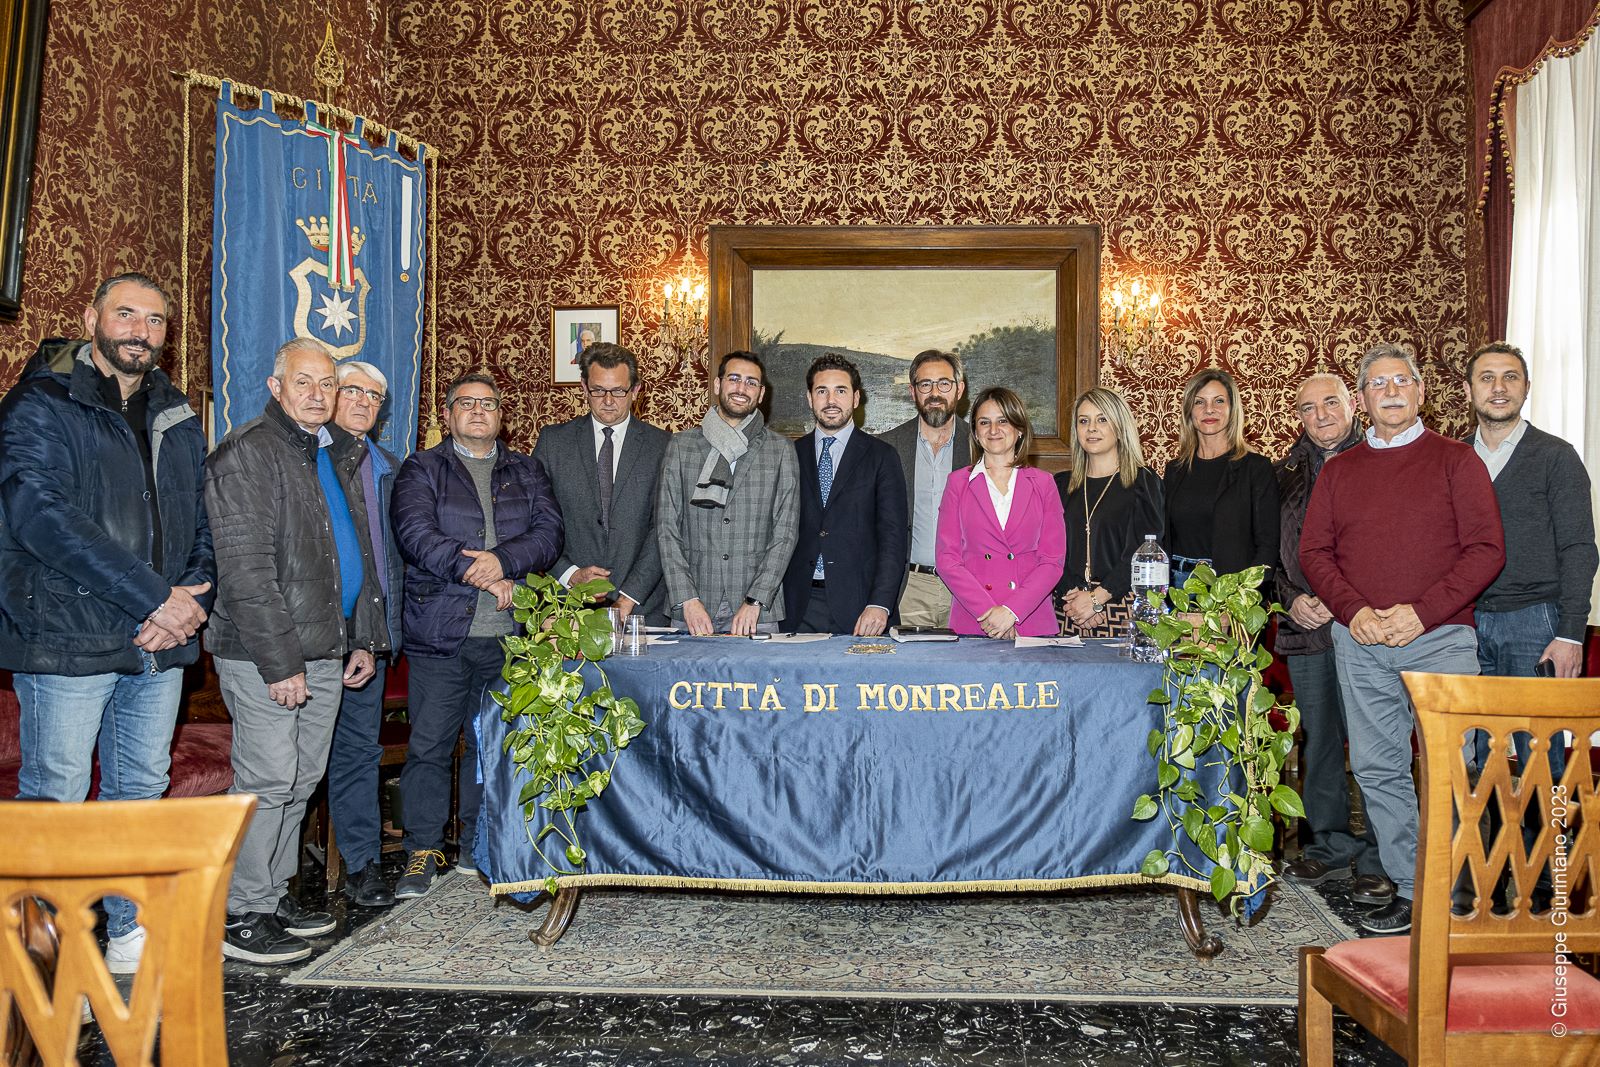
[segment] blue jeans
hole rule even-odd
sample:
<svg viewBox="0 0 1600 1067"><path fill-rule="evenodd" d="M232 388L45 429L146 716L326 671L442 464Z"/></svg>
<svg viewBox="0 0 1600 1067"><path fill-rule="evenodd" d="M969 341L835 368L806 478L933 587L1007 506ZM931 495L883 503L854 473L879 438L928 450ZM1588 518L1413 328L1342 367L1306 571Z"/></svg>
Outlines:
<svg viewBox="0 0 1600 1067"><path fill-rule="evenodd" d="M1555 603L1541 603L1517 610L1500 612L1478 609L1474 612L1478 639L1478 657L1482 675L1510 677L1535 677L1534 667L1555 637L1558 615ZM1554 737L1551 741L1549 758L1553 780L1558 780L1565 771L1565 752L1562 739ZM1519 767L1526 768L1529 756L1530 734L1518 732L1511 738ZM1475 734L1475 758L1469 762L1480 769L1488 755L1488 734L1478 730Z"/></svg>
<svg viewBox="0 0 1600 1067"><path fill-rule="evenodd" d="M483 789L477 770L478 755L476 721L487 689L500 679L505 655L498 637L466 637L455 657L430 657L409 654L408 713L411 725L406 762L399 780L405 826L404 846L407 851L442 850L449 813L452 760L458 737L465 737L465 748L458 779L457 798L460 821L460 856L472 856Z"/></svg>
<svg viewBox="0 0 1600 1067"><path fill-rule="evenodd" d="M375 656L376 674L362 689L344 689L328 759L327 780L329 809L338 849L348 870L354 874L380 858L381 838L378 779L382 748L378 739L382 723L387 661L383 654Z"/></svg>
<svg viewBox="0 0 1600 1067"><path fill-rule="evenodd" d="M142 654L145 670L137 674L105 673L80 677L15 673L14 686L20 705L20 740L22 760L19 776L19 798L73 802L83 801L89 792L96 748L100 757L100 800L158 799L167 789L172 738L181 696L183 670L177 667L151 674L151 656ZM136 906L123 898L107 896L108 931L113 937L127 933L136 926Z"/></svg>

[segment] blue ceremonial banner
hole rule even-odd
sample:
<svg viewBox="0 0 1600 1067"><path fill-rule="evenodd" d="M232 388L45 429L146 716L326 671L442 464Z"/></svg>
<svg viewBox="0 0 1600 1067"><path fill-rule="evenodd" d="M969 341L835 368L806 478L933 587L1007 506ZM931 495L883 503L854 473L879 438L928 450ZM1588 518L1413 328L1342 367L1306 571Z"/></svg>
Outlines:
<svg viewBox="0 0 1600 1067"><path fill-rule="evenodd" d="M1138 873L1146 853L1175 844L1166 819L1132 820L1135 798L1154 789L1156 772L1145 743L1163 715L1146 697L1162 683L1162 666L1119 659L1115 649L1094 641L1079 649L1023 648L983 640L885 646L885 654L849 654L856 639L837 637L818 643L751 642L731 638L681 639L638 658L609 657L603 664L616 693L636 699L648 727L619 757L610 787L577 818L588 859L582 874L558 878L559 884L853 892L1030 890L1163 883L1209 891L1208 882L1173 863L1174 874L1151 880ZM506 731L496 705L487 702L477 721L484 789L474 855L496 891L531 900L549 872L530 844L517 794L525 782L501 750ZM1205 873L1210 863L1185 839L1183 852ZM558 857L562 843L553 835L543 842Z"/></svg>
<svg viewBox="0 0 1600 1067"><path fill-rule="evenodd" d="M423 285L426 217L424 147L413 161L400 153L394 133L377 149L365 141L359 117L348 134L318 121L318 105L307 101L305 122L276 115L270 93L263 94L260 107L246 110L235 105L231 84L224 82L217 112L212 295L212 379L215 407L213 430L216 439L261 414L269 395L266 384L276 347L293 336L313 337L327 344L339 361L356 359L376 365L388 378L389 394L376 439L402 458L414 450L423 334Z"/></svg>

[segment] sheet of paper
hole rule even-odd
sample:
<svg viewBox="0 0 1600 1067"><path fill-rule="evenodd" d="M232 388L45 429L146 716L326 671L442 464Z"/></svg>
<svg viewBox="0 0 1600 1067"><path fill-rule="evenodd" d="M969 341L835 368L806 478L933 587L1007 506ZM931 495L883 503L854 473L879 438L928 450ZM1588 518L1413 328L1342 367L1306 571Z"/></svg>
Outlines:
<svg viewBox="0 0 1600 1067"><path fill-rule="evenodd" d="M1078 648L1083 647L1083 640L1074 634L1070 636L1018 636L1014 642L1014 647L1021 648L1044 647L1055 647Z"/></svg>
<svg viewBox="0 0 1600 1067"><path fill-rule="evenodd" d="M827 640L833 635L824 633L777 633L770 636L772 641L783 643L807 643Z"/></svg>

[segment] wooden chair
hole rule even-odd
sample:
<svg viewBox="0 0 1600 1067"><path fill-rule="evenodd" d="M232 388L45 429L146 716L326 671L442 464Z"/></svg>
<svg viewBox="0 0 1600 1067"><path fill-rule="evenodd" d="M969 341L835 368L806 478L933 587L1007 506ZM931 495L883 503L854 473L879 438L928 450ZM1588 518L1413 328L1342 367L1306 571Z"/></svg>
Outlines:
<svg viewBox="0 0 1600 1067"><path fill-rule="evenodd" d="M1600 951L1600 804L1590 766L1591 734L1600 728L1600 680L1546 680L1405 673L1423 742L1419 853L1412 936L1368 938L1300 951L1300 1039L1303 1064L1332 1064L1333 1006L1343 1010L1414 1065L1549 1067L1600 1063L1600 981L1577 966L1576 954ZM1464 735L1476 727L1492 735L1489 759L1474 781L1463 754ZM1551 737L1571 729L1573 745L1562 781L1553 784L1548 757ZM1464 867L1477 888L1476 902L1465 915L1452 913L1452 887ZM1513 732L1532 734L1530 762L1518 780L1511 775ZM1556 894L1549 907L1536 914L1530 905L1536 880L1547 864ZM1503 872L1509 874L1507 908L1492 908L1493 891ZM1523 815L1534 812L1541 827L1531 847L1524 845ZM1502 815L1492 836L1485 835L1489 811L1497 808Z"/></svg>
<svg viewBox="0 0 1600 1067"><path fill-rule="evenodd" d="M5 837L0 853L0 1050L9 1048L14 1007L46 1067L75 1063L83 1001L86 997L117 1065L150 1064L159 1024L163 1063L222 1064L228 1060L222 998L222 941L228 883L243 833L257 802L252 795L230 795L204 798L71 804L16 802L0 804ZM146 940L130 998L124 1003L107 969L96 937L94 904L108 894L137 902ZM44 975L27 949L23 902L36 897L52 906L59 951L53 976Z"/></svg>

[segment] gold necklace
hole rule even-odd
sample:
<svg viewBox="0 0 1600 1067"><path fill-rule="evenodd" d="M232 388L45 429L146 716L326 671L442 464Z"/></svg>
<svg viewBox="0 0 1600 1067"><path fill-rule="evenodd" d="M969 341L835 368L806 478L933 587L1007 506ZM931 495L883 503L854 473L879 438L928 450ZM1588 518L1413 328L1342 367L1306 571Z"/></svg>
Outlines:
<svg viewBox="0 0 1600 1067"><path fill-rule="evenodd" d="M1092 508L1090 507L1087 494L1088 490L1086 473L1084 489L1085 523L1084 529L1085 541L1085 557L1084 578L1086 582L1092 582L1091 571L1092 562L1091 522L1093 515L1098 509L1116 476L1115 474L1109 476L1105 486L1103 487Z"/></svg>

